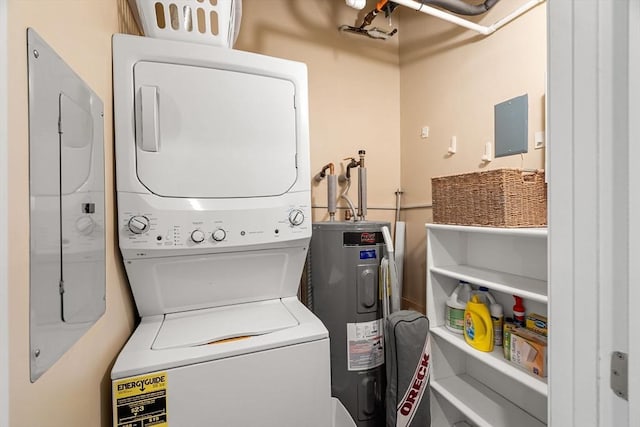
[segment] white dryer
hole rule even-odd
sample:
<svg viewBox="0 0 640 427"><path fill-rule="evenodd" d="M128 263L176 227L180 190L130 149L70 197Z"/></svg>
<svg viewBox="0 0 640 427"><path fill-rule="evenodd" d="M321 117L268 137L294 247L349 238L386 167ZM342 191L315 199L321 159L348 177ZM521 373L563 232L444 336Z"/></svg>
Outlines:
<svg viewBox="0 0 640 427"><path fill-rule="evenodd" d="M328 330L296 297L311 234L307 80L304 64L218 47L115 34L113 41L114 98L119 246L141 321L112 369L114 425L132 427L154 426L189 427L204 426L237 427L327 427L333 424L330 391Z"/></svg>

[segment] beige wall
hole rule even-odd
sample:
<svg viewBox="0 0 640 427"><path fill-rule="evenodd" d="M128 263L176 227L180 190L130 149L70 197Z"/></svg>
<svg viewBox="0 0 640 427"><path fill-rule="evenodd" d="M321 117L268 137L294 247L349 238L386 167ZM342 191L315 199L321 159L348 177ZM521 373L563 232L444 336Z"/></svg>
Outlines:
<svg viewBox="0 0 640 427"><path fill-rule="evenodd" d="M115 357L128 337L134 325L134 313L127 283L122 270L116 239L112 120L111 57L111 35L118 30L118 9L114 0L9 0L9 159L9 189L10 268L9 272L10 370L10 427L59 426L108 426L110 422L110 369ZM33 27L104 101L105 154L107 274L106 311L100 320L55 364L35 384L29 382L29 245L28 152L26 27Z"/></svg>
<svg viewBox="0 0 640 427"><path fill-rule="evenodd" d="M343 158L357 155L359 149L366 149L369 219L394 220L395 191L400 185L400 90L397 38L384 42L338 32L337 27L342 24L353 24L359 12L345 6L344 0L244 0L242 29L235 48L305 62L308 67L309 78L311 161L312 175L318 173L324 164L331 162L336 164L336 173L345 172L339 165L345 165ZM312 202L314 206L326 206L326 181L313 184ZM314 221L329 219L325 209L314 209ZM349 194L352 201L357 205L357 178L352 184ZM374 208L386 208L391 210L378 210Z"/></svg>
<svg viewBox="0 0 640 427"><path fill-rule="evenodd" d="M544 3L486 38L441 20L405 9L401 13L400 51L401 105L401 158L403 205L431 204L431 177L504 167L544 168L544 150L535 150L533 146L533 132L544 130L544 106L546 55L546 16ZM486 165L481 162L485 141L493 141L493 109L495 104L526 93L529 99L529 152L523 156L517 155L496 159ZM405 303L424 311L425 303L425 235L424 224L431 221L431 209L405 209L402 216L407 223L407 258L405 268ZM501 1L488 14L473 19L483 25L490 25L527 1ZM451 157L446 155L451 136L457 136L457 153ZM422 126L429 126L430 132L427 140L419 137Z"/></svg>

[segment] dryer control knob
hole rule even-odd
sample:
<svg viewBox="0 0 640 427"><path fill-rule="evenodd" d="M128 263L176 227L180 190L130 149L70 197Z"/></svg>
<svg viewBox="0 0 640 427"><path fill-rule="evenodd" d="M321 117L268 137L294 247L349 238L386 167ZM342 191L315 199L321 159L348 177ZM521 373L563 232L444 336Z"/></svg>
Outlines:
<svg viewBox="0 0 640 427"><path fill-rule="evenodd" d="M92 217L87 215L77 218L75 225L78 232L84 235L88 235L92 233L95 228L96 224Z"/></svg>
<svg viewBox="0 0 640 427"><path fill-rule="evenodd" d="M191 234L191 240L195 243L202 243L205 239L205 233L200 230L194 230Z"/></svg>
<svg viewBox="0 0 640 427"><path fill-rule="evenodd" d="M224 229L218 228L212 234L212 236L213 240L218 242L223 241L226 237L226 232Z"/></svg>
<svg viewBox="0 0 640 427"><path fill-rule="evenodd" d="M136 234L141 234L147 232L149 229L149 221L146 217L142 216L133 216L128 222L128 227L130 231Z"/></svg>
<svg viewBox="0 0 640 427"><path fill-rule="evenodd" d="M290 212L289 216L289 220L292 225L295 226L301 225L304 222L305 218L304 214L301 210L297 209L295 209Z"/></svg>

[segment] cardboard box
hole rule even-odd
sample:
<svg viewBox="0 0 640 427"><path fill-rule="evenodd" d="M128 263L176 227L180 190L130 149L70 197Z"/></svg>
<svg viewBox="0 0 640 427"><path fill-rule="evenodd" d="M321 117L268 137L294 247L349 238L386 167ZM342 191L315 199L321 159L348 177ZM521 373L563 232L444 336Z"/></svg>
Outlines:
<svg viewBox="0 0 640 427"><path fill-rule="evenodd" d="M510 331L510 361L531 373L538 376L543 377L547 377L547 338L524 328L515 328Z"/></svg>
<svg viewBox="0 0 640 427"><path fill-rule="evenodd" d="M532 331L545 336L548 336L548 330L547 317L535 313L531 313L526 316L525 323L526 328L532 330Z"/></svg>

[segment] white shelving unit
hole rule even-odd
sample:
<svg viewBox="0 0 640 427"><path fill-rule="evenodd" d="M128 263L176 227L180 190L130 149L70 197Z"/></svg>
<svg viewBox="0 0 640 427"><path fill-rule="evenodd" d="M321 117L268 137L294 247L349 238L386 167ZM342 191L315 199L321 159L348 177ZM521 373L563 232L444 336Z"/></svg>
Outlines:
<svg viewBox="0 0 640 427"><path fill-rule="evenodd" d="M448 427L461 420L480 427L541 427L546 425L548 388L546 379L531 374L504 360L502 346L489 353L478 351L466 344L462 335L451 332L444 325L446 300L461 280L471 283L474 288L485 285L503 306L506 317L512 315L515 294L523 298L527 313L547 314L548 293L547 278L547 230L526 228L514 229L427 224L427 312L430 322L432 341L431 403L433 427Z"/></svg>

